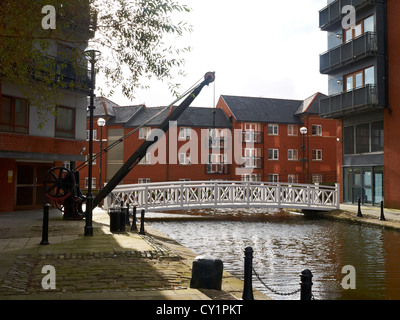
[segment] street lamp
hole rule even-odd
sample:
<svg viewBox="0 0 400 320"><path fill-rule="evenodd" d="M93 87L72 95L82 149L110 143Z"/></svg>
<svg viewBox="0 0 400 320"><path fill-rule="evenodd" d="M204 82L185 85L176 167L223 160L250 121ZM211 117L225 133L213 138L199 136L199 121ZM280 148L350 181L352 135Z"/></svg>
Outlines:
<svg viewBox="0 0 400 320"><path fill-rule="evenodd" d="M102 133L103 127L104 127L106 123L105 119L101 118L100 117L97 121L97 123L100 128L100 161L99 178L99 192L101 189L102 171L102 150L103 152L102 143L103 139L102 138Z"/></svg>
<svg viewBox="0 0 400 320"><path fill-rule="evenodd" d="M86 202L86 212L84 232L84 236L93 236L92 218L93 208L92 182L92 169L93 147L93 115L95 106L94 105L95 74L95 65L96 59L99 56L100 52L96 50L87 50L85 52L89 59L91 66L91 82L90 95L89 118L89 153L88 157L89 161L88 166L88 190Z"/></svg>
<svg viewBox="0 0 400 320"><path fill-rule="evenodd" d="M303 143L302 147L303 153L302 161L303 165L303 183L305 183L305 161L306 163L305 154L305 147L306 149L305 142L305 135L306 135L308 131L306 127L301 127L300 130L301 135L302 133L303 139Z"/></svg>

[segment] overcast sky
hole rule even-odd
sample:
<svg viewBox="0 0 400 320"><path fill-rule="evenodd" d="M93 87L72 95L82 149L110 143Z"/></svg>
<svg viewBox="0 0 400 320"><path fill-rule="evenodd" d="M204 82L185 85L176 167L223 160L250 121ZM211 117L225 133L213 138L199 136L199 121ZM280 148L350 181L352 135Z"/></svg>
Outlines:
<svg viewBox="0 0 400 320"><path fill-rule="evenodd" d="M285 0L281 1L265 0L177 0L193 9L190 14L184 14L184 19L193 26L193 32L185 36L181 40L185 46L190 46L193 50L185 55L186 64L184 68L187 76L177 80L181 85L182 93L188 89L208 71L216 71L216 84L204 88L200 95L191 105L201 107L212 107L221 95L232 95L292 99L304 99L317 92L327 93L327 76L319 74L319 55L327 50L327 34L318 28L319 12L327 4L327 0ZM120 105L138 104L145 103L148 107L169 105L174 99L166 83L156 81L151 83L151 89L137 92L137 100L129 101L117 92L110 99Z"/></svg>

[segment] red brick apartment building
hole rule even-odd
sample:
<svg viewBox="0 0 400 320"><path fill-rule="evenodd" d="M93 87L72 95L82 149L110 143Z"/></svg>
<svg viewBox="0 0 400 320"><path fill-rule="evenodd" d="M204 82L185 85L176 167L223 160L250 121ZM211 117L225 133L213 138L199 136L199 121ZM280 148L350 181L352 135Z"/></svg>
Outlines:
<svg viewBox="0 0 400 320"><path fill-rule="evenodd" d="M159 140L142 160L123 180L123 184L186 180L233 180L305 183L336 183L336 161L337 129L336 120L320 119L319 114L319 100L325 96L318 93L305 100L289 100L245 97L221 96L216 108L189 107L179 118L175 127L171 127L163 139ZM92 188L96 188L108 181L143 142L151 130L156 129L169 113L164 107L120 106L105 98L96 98L94 118L94 153L100 150L100 135L103 139L102 149L115 145L101 155L102 169L100 182L100 157L97 155L93 168ZM87 168L80 172L82 190L88 187ZM100 128L96 122L101 118L106 120L105 126ZM303 136L300 132L301 127L307 127L307 133ZM125 139L120 139L133 131L137 130ZM303 142L305 154L303 158Z"/></svg>
<svg viewBox="0 0 400 320"><path fill-rule="evenodd" d="M342 188L342 202L347 203L357 203L358 197L364 205L380 205L382 200L387 208L400 208L400 143L399 137L400 109L400 27L398 21L400 14L400 1L396 0L357 1L329 0L326 7L319 12L321 30L327 32L328 50L320 56L320 73L328 75L328 97L320 100L320 116L327 119L335 119L339 121L338 133L341 143L337 145L338 163L338 181ZM356 10L356 24L353 28L343 29L342 20L342 7L352 3Z"/></svg>

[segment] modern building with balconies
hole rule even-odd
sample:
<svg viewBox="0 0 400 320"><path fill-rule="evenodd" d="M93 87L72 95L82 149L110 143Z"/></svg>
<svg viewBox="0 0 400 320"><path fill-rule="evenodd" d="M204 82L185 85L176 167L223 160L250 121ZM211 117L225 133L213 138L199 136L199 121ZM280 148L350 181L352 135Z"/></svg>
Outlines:
<svg viewBox="0 0 400 320"><path fill-rule="evenodd" d="M387 176L384 172L384 116L388 109L387 17L387 0L328 0L327 6L319 12L321 30L327 32L328 50L320 55L320 73L328 75L328 97L320 100L320 113L321 117L340 120L341 124L338 152L339 169L338 174L338 180L342 186L342 202L347 203L357 203L359 198L364 205L379 205L384 199L385 182ZM356 23L349 28L344 29L346 19L349 12L342 9L348 5L354 6L356 14Z"/></svg>

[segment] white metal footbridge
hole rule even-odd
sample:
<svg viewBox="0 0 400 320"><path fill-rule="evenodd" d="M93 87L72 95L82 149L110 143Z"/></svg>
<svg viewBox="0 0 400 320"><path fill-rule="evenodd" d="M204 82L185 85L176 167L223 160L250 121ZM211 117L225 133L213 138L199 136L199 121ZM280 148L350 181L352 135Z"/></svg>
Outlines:
<svg viewBox="0 0 400 320"><path fill-rule="evenodd" d="M276 208L301 209L327 211L340 208L339 185L331 186L324 186L317 184L300 184L233 181L181 181L177 182L150 183L122 185L116 186L105 200L105 209L118 206L123 202L147 211L158 211L185 210L205 208Z"/></svg>

